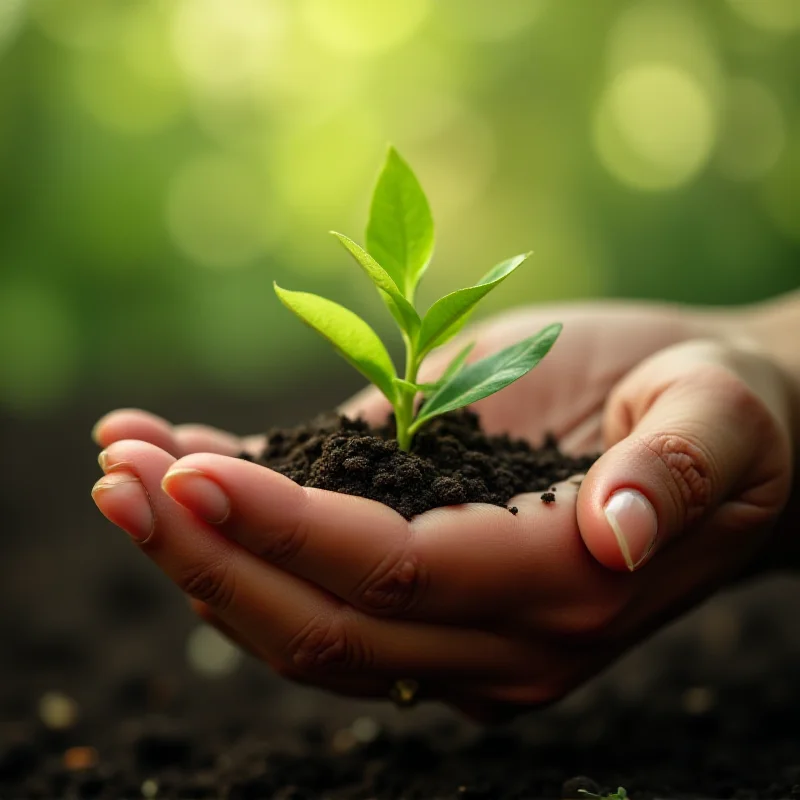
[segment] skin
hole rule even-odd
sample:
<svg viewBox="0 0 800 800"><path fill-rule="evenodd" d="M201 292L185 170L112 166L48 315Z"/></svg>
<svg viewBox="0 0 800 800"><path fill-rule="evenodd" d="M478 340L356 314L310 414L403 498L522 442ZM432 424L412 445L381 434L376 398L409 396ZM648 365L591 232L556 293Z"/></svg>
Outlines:
<svg viewBox="0 0 800 800"><path fill-rule="evenodd" d="M197 425L173 425L141 410L118 410L104 417L94 430L106 476L93 489L95 502L106 517L138 539L138 547L184 591L198 614L287 678L349 695L386 697L395 678L417 678L423 698L444 700L481 721L500 721L522 710L556 701L654 630L759 563L765 553L782 554L794 545L787 532L799 518L786 505L798 498L793 469L798 440L800 369L790 348L775 344L800 317L798 297L788 303L741 311L711 312L638 304L591 304L523 310L491 320L465 337L478 343L473 359L506 346L558 319L565 329L549 356L528 376L475 406L489 432L506 431L535 443L552 430L567 451L604 451L584 479L558 485L556 503L545 506L536 493L512 498L520 513L478 504L435 509L407 522L391 509L373 501L300 487L279 474L235 457L243 448L255 452L261 442ZM345 410L377 422L389 408L373 389L349 401ZM613 521L603 509L621 490L634 490L635 503ZM463 339L431 363L427 377L434 377Z"/></svg>

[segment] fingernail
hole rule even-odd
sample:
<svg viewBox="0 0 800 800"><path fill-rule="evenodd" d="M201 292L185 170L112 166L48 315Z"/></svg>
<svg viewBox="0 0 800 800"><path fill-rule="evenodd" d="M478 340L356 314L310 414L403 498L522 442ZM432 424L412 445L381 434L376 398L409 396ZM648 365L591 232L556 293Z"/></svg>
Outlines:
<svg viewBox="0 0 800 800"><path fill-rule="evenodd" d="M226 521L230 513L231 508L229 499L218 484L206 476L199 470L187 468L177 468L166 473L162 481L162 488L171 498L211 524L220 524Z"/></svg>
<svg viewBox="0 0 800 800"><path fill-rule="evenodd" d="M108 461L108 455L106 450L102 450L98 455L98 463L101 469L105 472L107 472L109 464Z"/></svg>
<svg viewBox="0 0 800 800"><path fill-rule="evenodd" d="M629 570L633 571L643 564L650 553L656 541L658 522L655 510L647 498L637 490L625 489L615 493L606 504L604 510L607 519L614 533L622 555Z"/></svg>
<svg viewBox="0 0 800 800"><path fill-rule="evenodd" d="M154 524L154 519L148 496L143 486L136 476L128 472L115 472L105 476L96 482L92 490L92 496L101 512L112 522L122 528L137 542L142 542L150 537Z"/></svg>

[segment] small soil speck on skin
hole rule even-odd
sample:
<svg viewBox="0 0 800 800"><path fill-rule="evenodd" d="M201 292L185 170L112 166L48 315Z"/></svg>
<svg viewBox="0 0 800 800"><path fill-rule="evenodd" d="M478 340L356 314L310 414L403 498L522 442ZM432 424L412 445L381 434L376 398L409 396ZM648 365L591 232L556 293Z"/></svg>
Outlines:
<svg viewBox="0 0 800 800"><path fill-rule="evenodd" d="M373 499L392 507L408 519L433 508L468 503L487 503L506 507L510 498L520 493L541 491L589 468L598 456L571 457L561 453L554 438L549 435L541 447L535 449L527 442L507 436L488 436L481 431L478 416L466 409L438 417L416 435L410 454L398 449L392 418L383 428L371 428L363 420L352 420L336 414L324 415L306 424L291 429L274 429L268 433L268 443L261 455L250 459L285 475L301 485Z"/></svg>
<svg viewBox="0 0 800 800"><path fill-rule="evenodd" d="M519 511L518 507L514 506L508 508L511 514L516 516L517 515Z"/></svg>
<svg viewBox="0 0 800 800"><path fill-rule="evenodd" d="M551 504L556 501L556 497L555 493L551 491L547 491L541 495L541 499L544 504Z"/></svg>

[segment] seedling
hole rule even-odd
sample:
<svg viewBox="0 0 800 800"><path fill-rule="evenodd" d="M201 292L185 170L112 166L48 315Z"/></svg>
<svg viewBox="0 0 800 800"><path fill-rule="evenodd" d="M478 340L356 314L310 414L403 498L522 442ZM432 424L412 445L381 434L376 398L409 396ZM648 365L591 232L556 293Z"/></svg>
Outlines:
<svg viewBox="0 0 800 800"><path fill-rule="evenodd" d="M385 395L394 409L398 445L407 452L417 431L434 417L466 406L499 391L531 371L549 351L561 331L561 324L551 324L534 335L472 364L465 363L475 343L466 346L452 359L439 380L433 383L418 383L418 371L428 354L451 339L462 329L478 302L529 258L530 252L503 261L483 276L477 284L446 294L421 315L414 303L416 289L431 260L434 246L434 228L428 201L414 173L396 150L391 147L374 191L366 234L366 250L341 233L332 232L372 281L399 328L405 345L405 371L400 378L384 343L366 322L345 307L314 294L285 290L275 284L275 290L282 303L322 336ZM420 394L424 400L417 410L415 401Z"/></svg>
<svg viewBox="0 0 800 800"><path fill-rule="evenodd" d="M595 798L598 800L627 800L628 796L626 789L620 786L615 792L611 792L605 795L594 793L584 789L578 789L579 792L588 797Z"/></svg>

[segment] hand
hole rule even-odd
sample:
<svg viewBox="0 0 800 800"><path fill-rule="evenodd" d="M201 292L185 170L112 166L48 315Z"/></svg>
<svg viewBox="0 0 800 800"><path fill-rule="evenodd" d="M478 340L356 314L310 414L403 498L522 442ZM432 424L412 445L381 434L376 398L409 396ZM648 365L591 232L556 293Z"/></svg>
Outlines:
<svg viewBox="0 0 800 800"><path fill-rule="evenodd" d="M714 320L675 310L636 306L585 306L515 314L485 325L476 332L480 351L494 350L558 318L566 331L546 360L525 379L477 405L486 427L536 440L552 429L570 451L608 448L580 486L560 484L555 505L543 506L537 494L516 497L517 517L498 507L475 505L432 510L408 523L389 508L370 501L301 487L260 466L230 457L243 445L236 437L202 428L174 428L141 412L118 412L102 420L97 429L108 473L94 496L104 514L141 540L141 548L194 599L198 612L286 676L348 694L385 696L396 677L417 677L426 696L439 697L483 719L558 699L659 625L696 602L742 570L766 542L789 493L792 454L784 378L765 357L741 348L695 339L714 335ZM387 411L380 399L369 392L350 406L376 420Z"/></svg>

